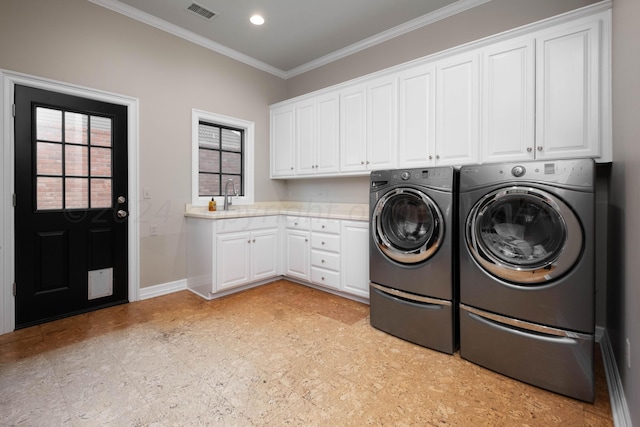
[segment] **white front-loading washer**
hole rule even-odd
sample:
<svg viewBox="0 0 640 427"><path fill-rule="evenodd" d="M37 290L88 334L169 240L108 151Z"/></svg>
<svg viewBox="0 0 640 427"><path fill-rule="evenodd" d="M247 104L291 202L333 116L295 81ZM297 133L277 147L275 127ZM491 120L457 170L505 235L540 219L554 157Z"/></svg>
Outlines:
<svg viewBox="0 0 640 427"><path fill-rule="evenodd" d="M460 210L459 260L460 282L460 353L463 358L509 376L546 389L586 401L593 401L594 395L593 353L594 349L595 237L594 223L595 201L594 195L595 163L589 159L467 166L461 167L459 192Z"/></svg>

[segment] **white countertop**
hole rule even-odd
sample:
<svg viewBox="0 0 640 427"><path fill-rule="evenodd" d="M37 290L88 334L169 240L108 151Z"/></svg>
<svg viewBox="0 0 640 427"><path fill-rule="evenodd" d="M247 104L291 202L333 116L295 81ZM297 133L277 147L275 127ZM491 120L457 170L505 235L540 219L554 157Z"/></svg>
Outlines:
<svg viewBox="0 0 640 427"><path fill-rule="evenodd" d="M294 202L286 201L284 202L260 202L253 205L232 205L230 210L225 211L221 209L214 212L209 212L207 206L194 206L190 204L186 204L185 216L188 217L206 219L218 219L261 216L278 215L288 215L359 221L369 221L369 204L329 203L305 202Z"/></svg>

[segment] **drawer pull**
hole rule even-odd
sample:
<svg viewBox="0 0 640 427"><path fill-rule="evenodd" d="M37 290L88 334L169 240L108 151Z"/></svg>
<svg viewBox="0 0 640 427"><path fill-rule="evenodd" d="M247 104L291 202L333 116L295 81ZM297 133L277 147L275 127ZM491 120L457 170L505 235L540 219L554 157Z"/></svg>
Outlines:
<svg viewBox="0 0 640 427"><path fill-rule="evenodd" d="M321 276L321 280L324 281L325 279L324 275L322 278Z"/></svg>
<svg viewBox="0 0 640 427"><path fill-rule="evenodd" d="M322 225L321 228L324 229L325 227L325 225Z"/></svg>
<svg viewBox="0 0 640 427"><path fill-rule="evenodd" d="M325 260L323 259L322 258L321 263L325 263Z"/></svg>
<svg viewBox="0 0 640 427"><path fill-rule="evenodd" d="M324 240L323 242L321 242L322 245L326 245L325 244Z"/></svg>

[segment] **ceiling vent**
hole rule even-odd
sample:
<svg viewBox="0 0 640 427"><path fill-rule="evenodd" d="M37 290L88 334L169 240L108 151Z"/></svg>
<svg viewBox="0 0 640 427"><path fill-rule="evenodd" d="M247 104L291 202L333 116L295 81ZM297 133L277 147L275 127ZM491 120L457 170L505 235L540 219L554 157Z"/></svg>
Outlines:
<svg viewBox="0 0 640 427"><path fill-rule="evenodd" d="M216 15L216 13L205 8L195 3L193 3L186 9L193 13L208 20L209 20L213 19Z"/></svg>

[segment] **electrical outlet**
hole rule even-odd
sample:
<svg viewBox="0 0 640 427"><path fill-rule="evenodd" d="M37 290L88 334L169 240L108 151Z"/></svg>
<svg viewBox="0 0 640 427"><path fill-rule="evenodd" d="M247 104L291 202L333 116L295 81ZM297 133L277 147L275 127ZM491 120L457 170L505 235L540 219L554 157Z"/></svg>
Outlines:
<svg viewBox="0 0 640 427"><path fill-rule="evenodd" d="M632 368L631 367L631 346L629 338L626 338L626 360L628 369Z"/></svg>
<svg viewBox="0 0 640 427"><path fill-rule="evenodd" d="M157 236L157 225L153 224L151 225L150 226L150 236Z"/></svg>

